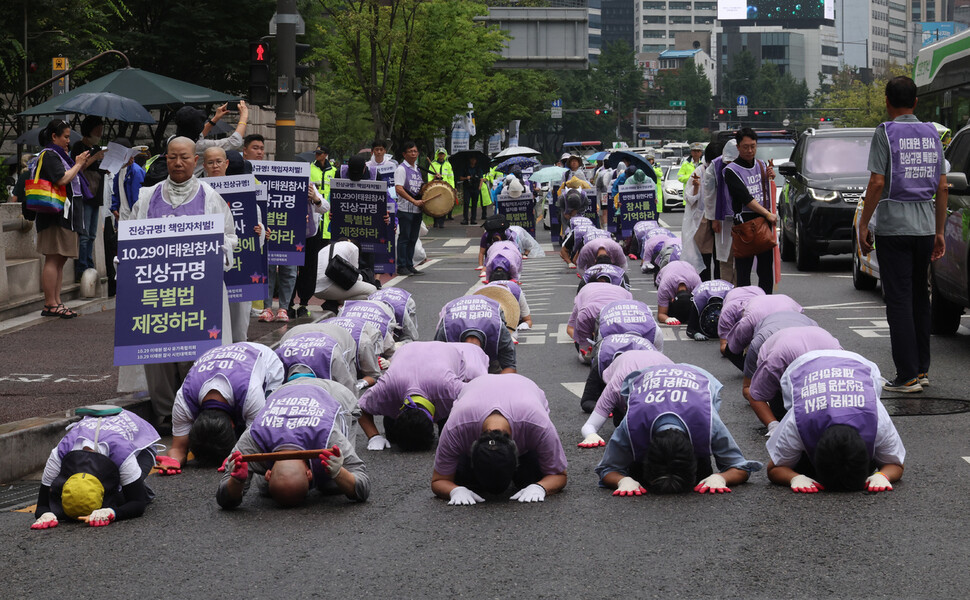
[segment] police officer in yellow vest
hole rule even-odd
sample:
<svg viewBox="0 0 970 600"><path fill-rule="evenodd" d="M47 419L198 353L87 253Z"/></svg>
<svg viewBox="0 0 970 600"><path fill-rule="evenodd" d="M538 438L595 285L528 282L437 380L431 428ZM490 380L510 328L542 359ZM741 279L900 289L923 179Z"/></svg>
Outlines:
<svg viewBox="0 0 970 600"><path fill-rule="evenodd" d="M678 180L684 185L686 190L687 183L691 175L695 169L700 163L704 148L703 143L695 142L690 147L690 158L684 161L681 165L678 171Z"/></svg>
<svg viewBox="0 0 970 600"><path fill-rule="evenodd" d="M442 179L454 188L455 184L454 173L451 163L448 160L448 154L445 148L438 148L435 160L430 162L428 170L429 171L427 180ZM433 226L437 228L443 228L445 219L451 220L453 218L450 212L446 217L436 218Z"/></svg>
<svg viewBox="0 0 970 600"><path fill-rule="evenodd" d="M304 266L299 267L294 298L291 302L290 309L297 318L310 316L307 306L315 291L317 272L317 257L320 250L329 244L331 236L330 231L330 213L326 212L315 235L307 239L305 253L305 262ZM329 201L330 182L336 174L336 169L333 163L328 158L329 148L320 144L315 150L315 160L311 166L310 180L324 200ZM299 300L299 306L294 309L292 304Z"/></svg>

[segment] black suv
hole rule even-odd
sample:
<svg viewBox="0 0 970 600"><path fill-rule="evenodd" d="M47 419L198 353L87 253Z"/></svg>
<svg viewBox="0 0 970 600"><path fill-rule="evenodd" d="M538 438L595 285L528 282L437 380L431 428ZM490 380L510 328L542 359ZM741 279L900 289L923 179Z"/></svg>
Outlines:
<svg viewBox="0 0 970 600"><path fill-rule="evenodd" d="M798 269L803 271L815 268L821 255L848 253L852 252L852 232L854 211L862 196L869 179L868 158L874 128L841 128L820 130L808 129L800 137L791 156L791 161L778 165L778 170L786 182L779 200L778 209L781 228L780 251L782 259L788 261L795 260Z"/></svg>

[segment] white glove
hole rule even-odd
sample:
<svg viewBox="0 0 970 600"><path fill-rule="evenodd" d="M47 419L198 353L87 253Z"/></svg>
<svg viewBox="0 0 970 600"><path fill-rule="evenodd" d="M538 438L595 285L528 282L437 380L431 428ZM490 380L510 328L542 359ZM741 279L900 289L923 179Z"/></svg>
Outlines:
<svg viewBox="0 0 970 600"><path fill-rule="evenodd" d="M693 490L702 494L707 493L728 493L732 491L728 487L725 478L719 474L713 474L702 480Z"/></svg>
<svg viewBox="0 0 970 600"><path fill-rule="evenodd" d="M792 491L799 493L816 493L819 491L824 489L823 486L813 479L804 475L799 474L791 479L790 484Z"/></svg>
<svg viewBox="0 0 970 600"><path fill-rule="evenodd" d="M877 471L871 475L866 479L866 485L865 487L866 491L873 492L890 491L894 489L888 478L882 473Z"/></svg>
<svg viewBox="0 0 970 600"><path fill-rule="evenodd" d="M233 253L233 247L226 243L221 244L221 249L224 255L224 266L223 264L224 271L228 271L232 268L234 264Z"/></svg>
<svg viewBox="0 0 970 600"><path fill-rule="evenodd" d="M779 425L779 421L776 420L771 422L767 425L767 432L765 437L771 437L773 433Z"/></svg>
<svg viewBox="0 0 970 600"><path fill-rule="evenodd" d="M93 511L88 517L87 520L88 524L95 527L106 526L115 520L116 514L114 510L110 508L102 508Z"/></svg>
<svg viewBox="0 0 970 600"><path fill-rule="evenodd" d="M390 365L390 361L383 357L378 357L378 363L379 367L382 371L388 369Z"/></svg>
<svg viewBox="0 0 970 600"><path fill-rule="evenodd" d="M358 379L355 385L356 390L360 391L363 390L369 386L369 384L366 380L362 379Z"/></svg>
<svg viewBox="0 0 970 600"><path fill-rule="evenodd" d="M116 255L113 259L113 263L115 271L115 279L117 280L118 267L120 263L120 258Z"/></svg>
<svg viewBox="0 0 970 600"><path fill-rule="evenodd" d="M341 453L337 453L335 448L330 450L326 450L320 454L325 460L321 461L328 475L333 479L338 474L344 463L344 457Z"/></svg>
<svg viewBox="0 0 970 600"><path fill-rule="evenodd" d="M534 502L543 502L546 495L546 491L542 486L537 483L533 483L515 493L510 499L525 503Z"/></svg>
<svg viewBox="0 0 970 600"><path fill-rule="evenodd" d="M581 448L593 448L598 447L605 446L605 440L595 432L586 436L577 446Z"/></svg>
<svg viewBox="0 0 970 600"><path fill-rule="evenodd" d="M31 529L46 529L56 527L58 524L58 520L55 514L51 512L45 512L31 525Z"/></svg>
<svg viewBox="0 0 970 600"><path fill-rule="evenodd" d="M646 493L646 489L636 480L628 476L621 479L618 483L617 489L613 492L613 496L639 496Z"/></svg>
<svg viewBox="0 0 970 600"><path fill-rule="evenodd" d="M367 449L371 451L379 451L390 448L390 443L382 435L378 434L368 440Z"/></svg>
<svg viewBox="0 0 970 600"><path fill-rule="evenodd" d="M523 331L531 329L528 323L527 322L523 322L518 325L517 330Z"/></svg>
<svg viewBox="0 0 970 600"><path fill-rule="evenodd" d="M463 486L458 486L451 490L449 505L472 505L486 501L482 497L476 494L469 489Z"/></svg>

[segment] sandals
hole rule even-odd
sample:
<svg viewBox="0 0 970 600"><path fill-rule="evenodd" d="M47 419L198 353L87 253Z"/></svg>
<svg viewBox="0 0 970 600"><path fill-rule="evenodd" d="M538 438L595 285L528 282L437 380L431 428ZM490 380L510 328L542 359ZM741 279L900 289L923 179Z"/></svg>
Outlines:
<svg viewBox="0 0 970 600"><path fill-rule="evenodd" d="M68 308L63 304L59 304L57 305L44 305L44 310L42 310L41 315L47 317L59 317L65 319L70 319L78 317L78 313Z"/></svg>

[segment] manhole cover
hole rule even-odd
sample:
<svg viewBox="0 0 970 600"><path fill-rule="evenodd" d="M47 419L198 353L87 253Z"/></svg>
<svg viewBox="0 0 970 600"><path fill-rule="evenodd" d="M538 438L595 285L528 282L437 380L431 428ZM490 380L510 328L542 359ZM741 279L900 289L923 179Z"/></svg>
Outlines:
<svg viewBox="0 0 970 600"><path fill-rule="evenodd" d="M915 397L909 395L900 397L882 397L882 401L891 416L947 415L957 413L970 412L970 401L966 400L956 399L925 397Z"/></svg>
<svg viewBox="0 0 970 600"><path fill-rule="evenodd" d="M23 483L4 484L0 485L0 510L13 510L31 505L36 501L39 487L39 482L21 482Z"/></svg>

